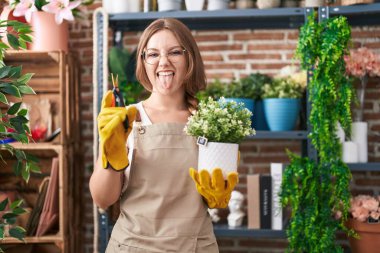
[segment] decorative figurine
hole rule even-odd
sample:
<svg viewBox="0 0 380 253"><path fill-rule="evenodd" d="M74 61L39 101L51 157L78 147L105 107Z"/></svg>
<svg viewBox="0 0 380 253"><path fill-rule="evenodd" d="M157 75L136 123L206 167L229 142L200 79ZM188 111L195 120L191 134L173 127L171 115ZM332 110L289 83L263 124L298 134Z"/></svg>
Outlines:
<svg viewBox="0 0 380 253"><path fill-rule="evenodd" d="M244 199L244 198L243 194L237 191L232 191L231 196L231 198L228 205L230 212L230 213L227 218L229 227L238 227L242 225L242 222L245 215L245 213L241 210Z"/></svg>

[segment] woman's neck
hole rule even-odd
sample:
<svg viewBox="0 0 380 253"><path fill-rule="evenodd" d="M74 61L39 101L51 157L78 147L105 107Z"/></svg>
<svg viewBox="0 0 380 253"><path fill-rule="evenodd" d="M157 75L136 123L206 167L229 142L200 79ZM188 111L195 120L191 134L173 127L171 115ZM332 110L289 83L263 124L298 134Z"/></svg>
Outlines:
<svg viewBox="0 0 380 253"><path fill-rule="evenodd" d="M157 110L164 111L180 111L187 110L186 102L184 96L163 96L157 95L153 92L150 97L144 101L144 105L147 107L153 108Z"/></svg>

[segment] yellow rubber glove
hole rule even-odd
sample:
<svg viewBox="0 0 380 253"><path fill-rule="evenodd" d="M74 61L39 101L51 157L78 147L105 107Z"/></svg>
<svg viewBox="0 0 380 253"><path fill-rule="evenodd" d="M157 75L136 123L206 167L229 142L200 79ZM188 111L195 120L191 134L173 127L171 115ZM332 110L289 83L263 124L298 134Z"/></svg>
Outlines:
<svg viewBox="0 0 380 253"><path fill-rule="evenodd" d="M102 167L107 168L109 164L114 170L121 171L126 169L129 164L128 155L126 144L126 140L132 129L132 124L136 117L137 110L134 106L124 107L112 107L113 94L112 91L108 91L105 95L102 101L101 111L100 112L97 119L100 139L100 146L102 153ZM128 129L126 130L123 123L127 116L129 122Z"/></svg>
<svg viewBox="0 0 380 253"><path fill-rule="evenodd" d="M231 197L231 193L238 182L238 172L230 172L227 176L227 180L224 180L223 174L221 168L215 168L212 172L212 177L207 170L201 170L198 174L198 171L193 168L190 168L189 173L195 183L198 192L204 197L207 202L209 208L226 208Z"/></svg>

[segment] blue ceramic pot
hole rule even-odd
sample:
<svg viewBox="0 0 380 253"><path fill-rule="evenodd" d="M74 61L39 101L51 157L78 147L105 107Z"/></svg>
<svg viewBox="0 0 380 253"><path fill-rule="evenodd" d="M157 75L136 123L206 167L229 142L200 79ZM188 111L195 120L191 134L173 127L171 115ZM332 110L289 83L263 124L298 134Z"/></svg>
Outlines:
<svg viewBox="0 0 380 253"><path fill-rule="evenodd" d="M264 106L264 111L267 123L271 131L289 131L294 130L299 116L301 101L301 99L291 98L269 98L263 100Z"/></svg>

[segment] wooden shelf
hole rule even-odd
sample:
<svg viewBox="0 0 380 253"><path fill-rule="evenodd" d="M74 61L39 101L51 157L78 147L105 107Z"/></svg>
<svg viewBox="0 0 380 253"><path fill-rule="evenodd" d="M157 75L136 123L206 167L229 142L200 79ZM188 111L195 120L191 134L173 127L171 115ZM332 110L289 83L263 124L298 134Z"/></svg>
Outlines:
<svg viewBox="0 0 380 253"><path fill-rule="evenodd" d="M17 239L9 237L5 237L4 240L1 241L0 245L3 244L15 244L34 243L48 243L63 242L64 240L65 239L61 236L57 235L48 235L50 236L32 237L25 237L25 242L17 240Z"/></svg>

